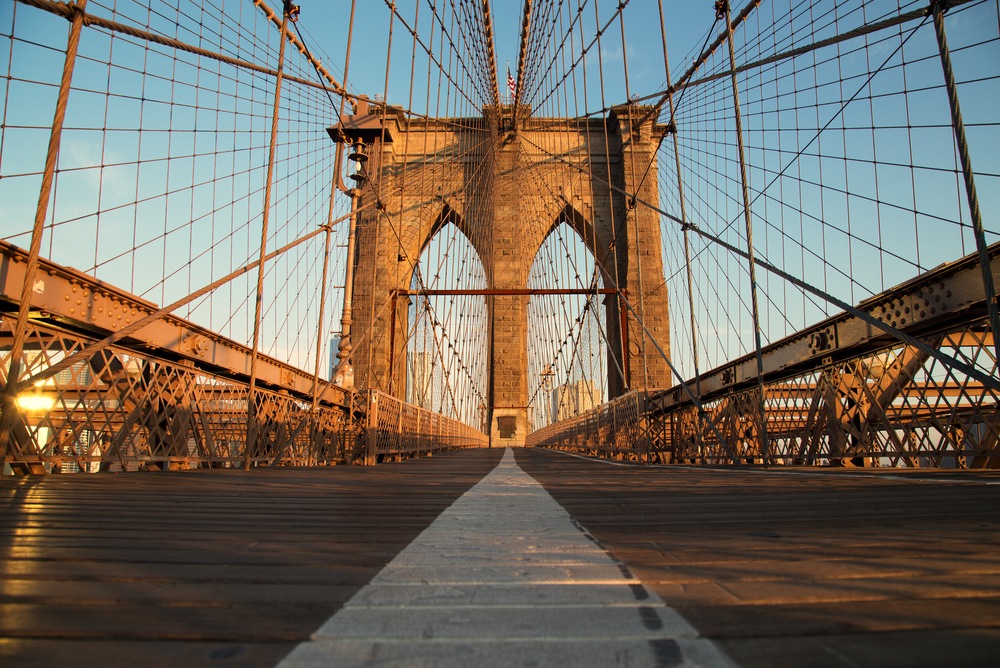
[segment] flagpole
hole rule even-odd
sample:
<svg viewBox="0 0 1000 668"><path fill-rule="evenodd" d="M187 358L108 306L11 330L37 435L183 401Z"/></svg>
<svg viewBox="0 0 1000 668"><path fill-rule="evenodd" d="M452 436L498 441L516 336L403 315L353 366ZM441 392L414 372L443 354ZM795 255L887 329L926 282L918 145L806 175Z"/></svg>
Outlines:
<svg viewBox="0 0 1000 668"><path fill-rule="evenodd" d="M512 76L510 70L509 59L506 64L507 72L507 105L512 104L515 92L516 82Z"/></svg>

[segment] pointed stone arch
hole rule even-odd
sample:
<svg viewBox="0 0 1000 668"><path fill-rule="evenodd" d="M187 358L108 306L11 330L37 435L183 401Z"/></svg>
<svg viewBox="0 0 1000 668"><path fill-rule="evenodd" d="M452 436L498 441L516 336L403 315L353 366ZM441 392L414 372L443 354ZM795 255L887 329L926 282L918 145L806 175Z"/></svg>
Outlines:
<svg viewBox="0 0 1000 668"><path fill-rule="evenodd" d="M484 289L486 285L486 267L483 261L481 249L468 234L468 229L461 215L449 206L445 204L429 226L424 227L419 243L414 244L415 251L409 269L406 285L402 289L412 291L419 288L415 283L417 269L426 252L430 250L435 239L443 234L447 234L449 226L453 226L456 234L460 235L464 242L460 247L471 248L474 252L471 258L474 263L468 276L473 279L473 283L463 286L469 289ZM406 337L398 343L394 357L394 378L393 389L396 394L402 396L411 396L408 389L411 378L407 370L410 338L417 318L421 317L421 313L411 314L409 308L415 297L400 300L397 309L396 319L399 330ZM486 308L486 296L465 295L454 298L468 302L471 298L473 304L466 304L474 310L480 307ZM424 286L431 289L435 287L431 274L424 274ZM431 301L440 303L442 298L428 297ZM482 281L475 281L479 271L482 271ZM454 284L450 280L446 280L447 288L453 288ZM424 271L432 269L436 271L439 267L425 266ZM451 268L446 263L445 272Z"/></svg>
<svg viewBox="0 0 1000 668"><path fill-rule="evenodd" d="M670 368L658 351L669 356L669 315L661 252L660 215L651 207L635 206L636 201L658 202L656 152L666 127L658 124L656 107L615 108L607 117L568 122L526 116L508 128L506 109L486 108L481 118L417 119L390 107L385 118L396 140L379 147L379 184L362 194L362 204L379 193L397 193L358 216L358 269L355 274L355 300L366 306L356 309L359 330L374 332L367 349L355 345L356 377L359 387L384 388L396 350L388 339L405 335L391 315L392 293L409 288L413 263L429 240L447 224L453 222L474 245L487 277L490 361L488 412L490 428L499 445L522 445L527 432L526 283L532 261L553 226L566 222L581 235L600 267L606 288L618 289L631 310L613 299L606 302L608 334L622 337L615 349L622 350L624 377L617 388L609 383L609 398L631 389L665 387L671 384ZM515 436L499 436L499 419L516 422ZM632 163L651 166L640 178L623 166ZM544 147L558 147L558 160ZM630 123L638 110L641 124ZM635 193L633 201L622 194Z"/></svg>
<svg viewBox="0 0 1000 668"><path fill-rule="evenodd" d="M617 283L610 269L612 258L611 250L613 246L605 228L594 225L593 221L586 217L570 204L566 203L564 207L554 216L547 230L535 247L528 265L529 270L537 259L537 255L546 241L564 223L576 232L590 252L595 261L595 265L600 269L603 283L605 287L614 287Z"/></svg>

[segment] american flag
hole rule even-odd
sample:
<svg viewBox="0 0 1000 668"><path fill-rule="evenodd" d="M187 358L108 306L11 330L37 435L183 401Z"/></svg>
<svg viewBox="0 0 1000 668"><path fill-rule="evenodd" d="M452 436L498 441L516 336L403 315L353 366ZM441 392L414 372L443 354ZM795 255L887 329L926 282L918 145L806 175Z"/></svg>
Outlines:
<svg viewBox="0 0 1000 668"><path fill-rule="evenodd" d="M511 98L514 99L516 92L516 82L510 71L509 67L508 65L507 72L507 84Z"/></svg>

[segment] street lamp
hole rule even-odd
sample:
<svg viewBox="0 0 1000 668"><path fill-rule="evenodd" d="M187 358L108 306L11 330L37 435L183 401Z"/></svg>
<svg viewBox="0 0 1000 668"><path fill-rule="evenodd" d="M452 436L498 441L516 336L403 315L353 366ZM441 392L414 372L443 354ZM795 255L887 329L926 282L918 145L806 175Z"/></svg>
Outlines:
<svg viewBox="0 0 1000 668"><path fill-rule="evenodd" d="M375 148L379 142L389 143L393 141L392 134L384 127L379 113L370 111L368 99L363 96L356 99L354 115L346 117L339 123L326 129L332 140L338 144L337 155L337 188L351 197L343 309L341 324L341 338L337 354L338 362L334 372L333 383L348 389L354 388L354 376L351 360L352 349L351 336L354 277L354 261L359 200L363 189L369 181L368 155L365 151L366 145ZM355 167L348 177L353 183L350 189L343 183L339 175L341 150L350 145L351 151L346 157Z"/></svg>

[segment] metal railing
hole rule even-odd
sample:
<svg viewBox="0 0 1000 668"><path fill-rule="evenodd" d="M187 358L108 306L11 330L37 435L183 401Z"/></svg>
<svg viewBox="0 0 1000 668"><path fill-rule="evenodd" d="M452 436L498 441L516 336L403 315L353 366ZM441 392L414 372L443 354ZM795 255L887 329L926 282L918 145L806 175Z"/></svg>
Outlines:
<svg viewBox="0 0 1000 668"><path fill-rule="evenodd" d="M344 395L344 405L318 404L285 390L258 388L251 394L247 381L201 369L189 360L171 361L131 348L110 346L18 394L18 413L5 462L19 473L127 471L246 467L249 450L249 467L312 466L361 462L368 464L421 456L456 448L489 446L489 437L473 427L413 405L379 391ZM89 345L93 339L48 325L32 323L23 352L23 367L32 371L47 367ZM10 337L14 318L0 318L0 337ZM0 349L0 375L9 365L10 350Z"/></svg>
<svg viewBox="0 0 1000 668"><path fill-rule="evenodd" d="M543 447L628 461L647 462L649 458L649 447L645 393L633 391L578 416L547 426L528 435L526 442L527 447Z"/></svg>
<svg viewBox="0 0 1000 668"><path fill-rule="evenodd" d="M764 384L767 447L762 447L757 407L761 404L760 391L755 387L703 403L700 413L694 406L666 408L662 404L665 394L651 399L648 409L654 432L651 460L666 463L811 465L967 468L1000 468L1000 392L940 362L915 346L895 345L823 365L817 369ZM973 364L996 377L996 363L992 355L993 342L985 319L978 319L958 328L920 337L927 345Z"/></svg>
<svg viewBox="0 0 1000 668"><path fill-rule="evenodd" d="M132 471L245 466L249 451L250 466L326 464L344 460L355 438L348 405L313 404L308 397L261 387L251 394L246 381L199 367L189 360L169 360L138 349L110 346L21 391L16 397L17 409L5 462L18 472ZM50 366L93 343L92 338L46 325L30 322L22 355L22 367L34 372ZM0 336L9 340L16 319L4 316L0 322ZM0 350L0 375L9 368L10 347Z"/></svg>
<svg viewBox="0 0 1000 668"><path fill-rule="evenodd" d="M974 468L1000 468L1000 372L976 254L934 270L763 349L759 367L752 354L667 390L628 394L590 412L529 435L528 444L607 457L657 463ZM991 271L1000 274L1000 246L990 247Z"/></svg>
<svg viewBox="0 0 1000 668"><path fill-rule="evenodd" d="M763 401L756 385L696 404L674 402L675 390L625 395L587 413L529 434L528 444L589 455L649 463L727 465L736 464L887 467L1000 468L1000 391L945 364L914 345L885 346L765 383ZM921 342L997 377L997 366L987 320L981 317L954 329L943 330L921 337ZM759 405L765 405L766 430L761 428Z"/></svg>
<svg viewBox="0 0 1000 668"><path fill-rule="evenodd" d="M419 407L377 390L372 390L368 392L367 415L367 437L364 444L364 460L367 465L383 461L428 455L450 449L489 446L489 437L473 427Z"/></svg>

